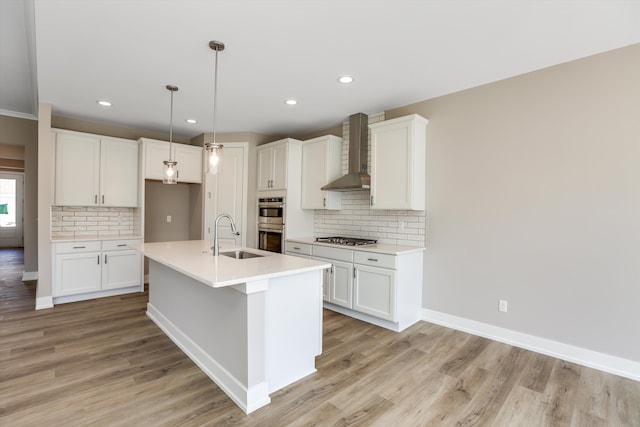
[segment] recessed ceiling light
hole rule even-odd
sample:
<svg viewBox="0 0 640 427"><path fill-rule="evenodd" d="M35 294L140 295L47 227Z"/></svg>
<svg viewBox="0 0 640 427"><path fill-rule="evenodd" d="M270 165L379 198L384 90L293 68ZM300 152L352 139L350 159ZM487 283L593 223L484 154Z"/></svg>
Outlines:
<svg viewBox="0 0 640 427"><path fill-rule="evenodd" d="M293 99L287 99L283 102L285 102L285 104L290 105L295 105L297 104L297 100Z"/></svg>
<svg viewBox="0 0 640 427"><path fill-rule="evenodd" d="M103 100L99 100L95 102L102 106L108 107L112 106L112 103L108 101Z"/></svg>
<svg viewBox="0 0 640 427"><path fill-rule="evenodd" d="M196 124L197 122L197 120L193 119L186 119L186 121L185 119L186 123L191 124Z"/></svg>
<svg viewBox="0 0 640 427"><path fill-rule="evenodd" d="M341 83L348 84L348 83L352 83L354 80L355 79L351 76L342 76L337 80Z"/></svg>

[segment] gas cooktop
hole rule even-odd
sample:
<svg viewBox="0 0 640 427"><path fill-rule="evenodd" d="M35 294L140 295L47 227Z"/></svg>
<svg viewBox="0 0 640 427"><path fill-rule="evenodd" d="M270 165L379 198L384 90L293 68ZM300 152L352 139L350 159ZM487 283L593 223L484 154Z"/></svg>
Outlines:
<svg viewBox="0 0 640 427"><path fill-rule="evenodd" d="M333 236L331 237L319 237L315 239L316 242L329 243L341 245L352 246L357 246L370 245L374 244L378 241L373 239L354 238L350 237Z"/></svg>

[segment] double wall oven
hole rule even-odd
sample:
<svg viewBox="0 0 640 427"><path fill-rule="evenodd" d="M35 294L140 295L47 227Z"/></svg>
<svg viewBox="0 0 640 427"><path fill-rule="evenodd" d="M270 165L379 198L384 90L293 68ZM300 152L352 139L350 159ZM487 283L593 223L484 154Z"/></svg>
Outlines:
<svg viewBox="0 0 640 427"><path fill-rule="evenodd" d="M258 248L262 250L284 253L284 245L285 239L284 232L285 222L284 224L285 201L284 197L266 197L258 199Z"/></svg>

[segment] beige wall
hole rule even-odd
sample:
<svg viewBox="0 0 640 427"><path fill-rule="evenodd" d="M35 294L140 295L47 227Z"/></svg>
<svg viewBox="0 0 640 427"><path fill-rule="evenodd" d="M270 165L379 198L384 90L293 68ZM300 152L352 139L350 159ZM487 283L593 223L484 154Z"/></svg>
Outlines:
<svg viewBox="0 0 640 427"><path fill-rule="evenodd" d="M4 116L0 116L0 144L19 146L23 148L24 152L24 208L23 212L24 218L23 230L24 236L24 271L30 273L36 273L38 269L38 240L37 225L38 169L37 164L38 146L38 123L33 120Z"/></svg>
<svg viewBox="0 0 640 427"><path fill-rule="evenodd" d="M640 362L640 194L640 44L386 112L389 119L415 112L429 118L427 152L427 242L423 304L425 308ZM508 299L509 313L498 313L498 299Z"/></svg>

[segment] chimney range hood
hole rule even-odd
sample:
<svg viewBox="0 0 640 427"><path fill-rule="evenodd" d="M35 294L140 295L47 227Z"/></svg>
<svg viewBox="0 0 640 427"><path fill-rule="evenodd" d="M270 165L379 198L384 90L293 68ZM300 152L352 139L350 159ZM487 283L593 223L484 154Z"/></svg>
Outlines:
<svg viewBox="0 0 640 427"><path fill-rule="evenodd" d="M349 116L349 165L347 174L322 187L321 190L341 191L366 190L370 189L370 176L367 172L368 168L368 116L362 113L357 113Z"/></svg>

